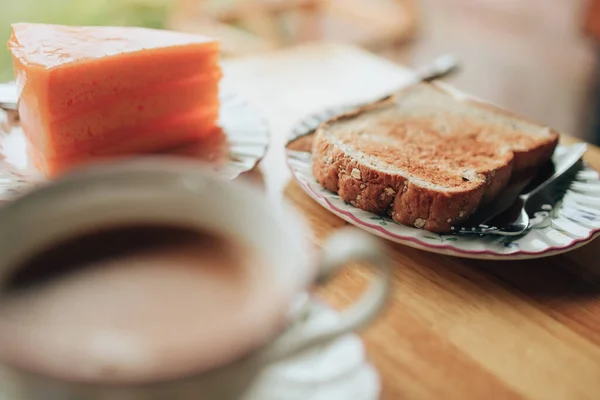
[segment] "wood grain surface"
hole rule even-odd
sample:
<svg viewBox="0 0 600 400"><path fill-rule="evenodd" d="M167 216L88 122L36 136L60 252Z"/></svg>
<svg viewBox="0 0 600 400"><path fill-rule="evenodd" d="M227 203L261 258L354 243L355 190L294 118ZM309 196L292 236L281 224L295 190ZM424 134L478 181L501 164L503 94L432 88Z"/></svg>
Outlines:
<svg viewBox="0 0 600 400"><path fill-rule="evenodd" d="M376 323L362 333L369 356L382 377L384 399L600 399L600 241L597 240L579 249L559 256L526 261L480 261L442 256L390 243L394 268L395 292L386 310ZM261 183L271 198L290 202L306 219L312 228L315 242L319 245L335 230L348 224L314 202L291 179L284 160L284 143L292 124L308 113L333 104L357 101L381 94L405 82L410 76L410 71L357 49L340 45L317 43L270 54L231 61L225 64L226 77L239 88L240 93L256 103L264 112L272 128L273 138L269 153L257 170L245 177ZM335 307L343 307L354 299L369 279L369 270L352 267L317 292ZM600 169L600 149L591 146L585 158L595 169ZM564 136L562 142L574 142L572 138Z"/></svg>

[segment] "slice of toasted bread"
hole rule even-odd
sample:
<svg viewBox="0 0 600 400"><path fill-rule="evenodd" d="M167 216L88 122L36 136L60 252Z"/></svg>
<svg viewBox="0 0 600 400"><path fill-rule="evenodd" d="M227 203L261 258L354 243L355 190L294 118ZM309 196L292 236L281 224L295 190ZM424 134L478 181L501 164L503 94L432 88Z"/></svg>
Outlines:
<svg viewBox="0 0 600 400"><path fill-rule="evenodd" d="M313 171L316 179L326 188L339 194L342 199L359 208L377 213L389 213L396 222L436 232L447 232L473 214L480 205L493 200L506 185L513 174L543 165L551 157L558 140L558 135L546 127L528 122L487 104L459 98L435 85L422 83L403 90L388 99L373 103L323 123L317 130L313 144Z"/></svg>

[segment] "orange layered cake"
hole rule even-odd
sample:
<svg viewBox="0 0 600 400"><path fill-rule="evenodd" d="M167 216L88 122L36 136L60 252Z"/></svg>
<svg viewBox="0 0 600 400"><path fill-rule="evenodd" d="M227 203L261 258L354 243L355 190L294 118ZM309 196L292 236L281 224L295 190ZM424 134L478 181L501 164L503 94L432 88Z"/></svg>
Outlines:
<svg viewBox="0 0 600 400"><path fill-rule="evenodd" d="M219 43L206 37L167 31L129 27L75 27L41 24L19 23L14 25L8 46L13 56L16 80L20 95L19 110L22 128L28 140L30 157L39 169L49 175L55 175L73 166L93 159L152 152L174 147L181 143L216 133L219 109L218 86L222 75L219 64Z"/></svg>

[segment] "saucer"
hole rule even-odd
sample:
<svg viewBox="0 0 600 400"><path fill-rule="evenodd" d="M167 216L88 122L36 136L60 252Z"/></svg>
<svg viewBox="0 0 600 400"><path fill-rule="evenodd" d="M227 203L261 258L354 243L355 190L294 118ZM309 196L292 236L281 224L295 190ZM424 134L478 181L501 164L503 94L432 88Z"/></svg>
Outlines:
<svg viewBox="0 0 600 400"><path fill-rule="evenodd" d="M380 383L378 373L368 361L363 343L357 334L349 334L341 337L329 344L310 349L295 356L271 365L263 371L242 400L374 400L380 397ZM308 311L306 318L297 329L311 331L333 326L339 322L339 314L327 306L313 300Z"/></svg>

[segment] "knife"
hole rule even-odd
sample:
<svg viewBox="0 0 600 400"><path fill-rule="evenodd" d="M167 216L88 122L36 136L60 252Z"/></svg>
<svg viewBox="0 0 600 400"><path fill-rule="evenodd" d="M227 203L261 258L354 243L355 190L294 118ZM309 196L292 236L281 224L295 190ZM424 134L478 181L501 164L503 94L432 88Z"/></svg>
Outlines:
<svg viewBox="0 0 600 400"><path fill-rule="evenodd" d="M550 162L537 174L532 174L516 182L510 184L499 196L496 200L489 204L482 207L471 216L466 224L469 226L478 226L482 224L486 224L512 207L516 200L520 198L524 201L540 193L562 179L582 158L587 149L586 143L579 143L567 147L563 154L558 155Z"/></svg>

